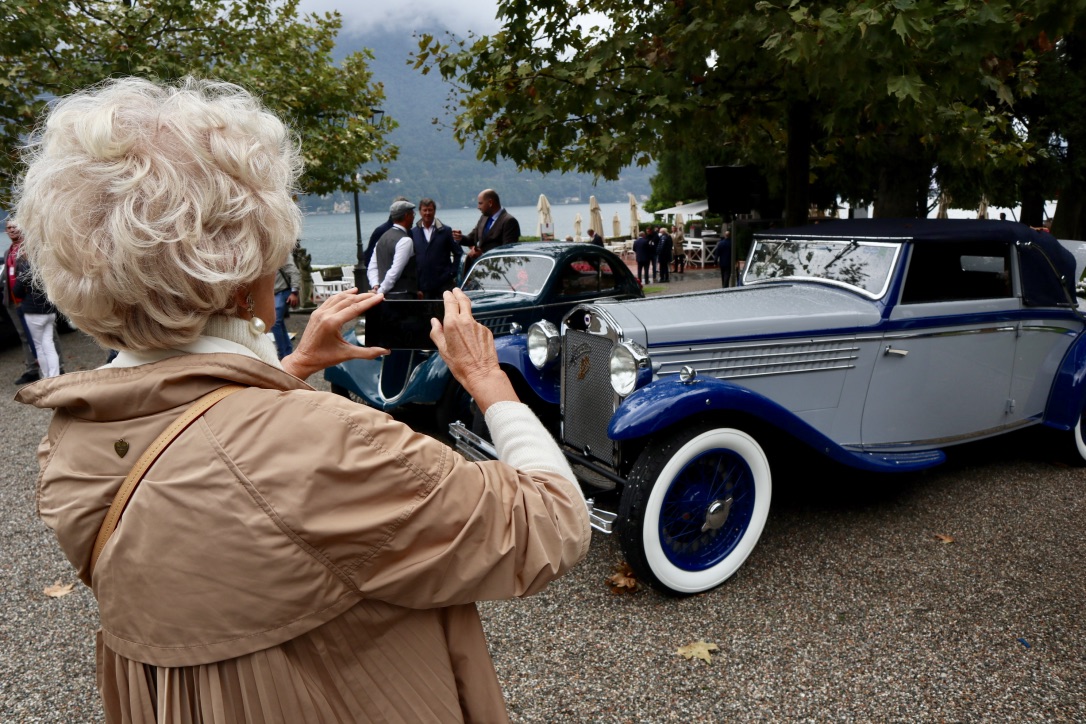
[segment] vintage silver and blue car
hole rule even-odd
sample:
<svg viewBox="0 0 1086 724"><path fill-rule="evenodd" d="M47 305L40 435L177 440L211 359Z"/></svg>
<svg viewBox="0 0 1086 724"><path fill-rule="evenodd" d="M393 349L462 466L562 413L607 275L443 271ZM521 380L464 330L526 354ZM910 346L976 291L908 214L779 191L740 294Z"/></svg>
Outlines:
<svg viewBox="0 0 1086 724"><path fill-rule="evenodd" d="M461 288L471 297L474 316L498 337L521 330L540 319L558 323L572 307L584 302L604 298L627 299L644 297L640 285L623 261L610 251L595 245L558 242L538 243L526 242L502 246L483 255L471 269ZM351 360L326 369L324 375L333 391L378 409L391 411L406 405L429 405L434 407L437 422L442 430L455 419L468 419L470 399L452 377L440 355L424 350L394 350L391 354L376 360ZM356 344L364 344L364 331L349 333L346 338Z"/></svg>
<svg viewBox="0 0 1086 724"><path fill-rule="evenodd" d="M594 527L616 531L629 562L639 576L661 590L682 594L704 591L726 581L753 552L770 509L772 460L766 449L788 455L800 445L842 464L868 471L914 471L941 463L946 447L1034 425L1051 427L1076 462L1086 460L1082 423L1086 378L1085 320L1076 300L1076 257L1051 235L1011 222L955 220L856 220L756 234L741 287L702 293L577 306L557 325L546 321L500 341L500 360L509 374L534 389L536 407L556 406L561 418L556 433L588 492L611 485L619 492L617 511L592 510ZM485 456L488 443L473 431L453 425L459 447L470 455Z"/></svg>

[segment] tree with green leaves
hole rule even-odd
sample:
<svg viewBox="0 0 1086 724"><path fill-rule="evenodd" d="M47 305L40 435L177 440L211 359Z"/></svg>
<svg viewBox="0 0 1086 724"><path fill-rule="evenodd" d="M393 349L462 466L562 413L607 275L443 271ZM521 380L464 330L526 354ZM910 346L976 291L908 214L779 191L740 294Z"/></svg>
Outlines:
<svg viewBox="0 0 1086 724"><path fill-rule="evenodd" d="M817 2L782 0L651 3L644 0L500 0L498 14L504 26L494 35L447 41L421 36L415 64L424 70L434 69L459 84L459 112L453 129L460 142L476 141L481 159L511 158L523 167L547 171L589 171L610 179L629 163L647 164L664 150L714 148L714 154L757 166L766 173L772 190L785 190L787 221L804 223L812 184L821 185L854 202L874 201L878 215L912 216L925 214L933 182L970 174L979 179L1030 165L1045 151L1014 123L1013 105L1036 94L1038 65L1083 13L1086 0L853 0ZM589 12L604 14L607 23L584 29L577 19Z"/></svg>
<svg viewBox="0 0 1086 724"><path fill-rule="evenodd" d="M375 124L373 110L379 108L384 96L383 87L370 76L367 53L354 53L335 66L331 54L342 21L337 13L299 17L298 0L17 0L5 0L0 11L4 29L0 36L0 136L5 148L0 160L0 204L6 204L19 169L17 150L48 98L68 93L113 76L132 75L167 81L187 75L218 78L239 84L260 95L265 103L289 122L300 136L305 168L301 181L304 192L362 191L386 176L386 166L397 154L384 138L395 123Z"/></svg>
<svg viewBox="0 0 1086 724"><path fill-rule="evenodd" d="M1061 238L1086 239L1086 27L1081 24L1060 43L1059 60L1049 67L1050 74L1044 75L1045 124L1042 131L1052 147L1050 156L1056 159L1060 173L1055 176L1059 201L1052 225L1052 232ZM1038 186L1043 180L1034 178ZM1032 187L1024 184L1026 192Z"/></svg>

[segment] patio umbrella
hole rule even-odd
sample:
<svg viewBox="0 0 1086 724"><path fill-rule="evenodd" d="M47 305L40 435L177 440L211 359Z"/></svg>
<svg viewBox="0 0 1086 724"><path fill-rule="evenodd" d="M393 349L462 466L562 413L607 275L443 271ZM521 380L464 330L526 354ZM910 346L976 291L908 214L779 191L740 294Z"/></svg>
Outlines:
<svg viewBox="0 0 1086 724"><path fill-rule="evenodd" d="M547 237L553 238L553 219L551 209L549 202L544 194L540 194L537 204L538 222L537 234L542 241Z"/></svg>
<svg viewBox="0 0 1086 724"><path fill-rule="evenodd" d="M605 235L601 208L596 197L592 195L589 202L590 218L589 226L594 232L600 234L601 237Z"/></svg>
<svg viewBox="0 0 1086 724"><path fill-rule="evenodd" d="M637 201L635 197L632 193L628 193L628 196L630 208L630 236L631 240L637 239L639 230L640 222L639 218Z"/></svg>
<svg viewBox="0 0 1086 724"><path fill-rule="evenodd" d="M621 222L618 212L616 212L613 219L612 228L613 233L612 236L617 238L622 235Z"/></svg>
<svg viewBox="0 0 1086 724"><path fill-rule="evenodd" d="M575 217L574 224L574 234L575 240L579 242L582 240L582 215L578 212Z"/></svg>
<svg viewBox="0 0 1086 724"><path fill-rule="evenodd" d="M978 209L977 218L980 219L988 219L988 204L986 196L982 196Z"/></svg>

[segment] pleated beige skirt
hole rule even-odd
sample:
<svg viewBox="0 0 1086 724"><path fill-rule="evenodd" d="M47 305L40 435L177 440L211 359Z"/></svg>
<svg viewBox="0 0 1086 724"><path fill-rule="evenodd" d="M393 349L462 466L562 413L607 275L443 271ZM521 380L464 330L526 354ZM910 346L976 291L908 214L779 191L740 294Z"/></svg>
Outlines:
<svg viewBox="0 0 1086 724"><path fill-rule="evenodd" d="M224 661L184 667L159 667L130 660L109 649L98 635L98 682L108 723L196 724L346 722L506 722L508 718L475 605L423 610L406 609L376 602L362 602L332 621L283 644Z"/></svg>

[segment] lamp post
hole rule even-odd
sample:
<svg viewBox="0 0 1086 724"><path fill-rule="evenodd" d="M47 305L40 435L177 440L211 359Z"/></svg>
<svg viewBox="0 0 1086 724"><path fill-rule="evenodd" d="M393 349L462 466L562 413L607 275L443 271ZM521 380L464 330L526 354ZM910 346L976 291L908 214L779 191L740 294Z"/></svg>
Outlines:
<svg viewBox="0 0 1086 724"><path fill-rule="evenodd" d="M356 173L355 178L356 186L353 192L353 201L356 230L356 265L354 269L354 285L361 292L369 289L365 259L365 252L361 230L359 196L357 185L360 181L360 174ZM379 128L385 111L371 107L369 120L373 128Z"/></svg>
<svg viewBox="0 0 1086 724"><path fill-rule="evenodd" d="M367 271L364 264L364 251L360 220L359 197L357 187L353 192L353 200L356 231L356 265L354 271L354 284L358 291L363 291L369 288L367 276ZM356 184L359 180L359 174L355 174L355 178Z"/></svg>

